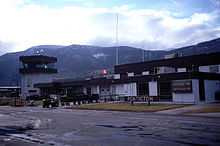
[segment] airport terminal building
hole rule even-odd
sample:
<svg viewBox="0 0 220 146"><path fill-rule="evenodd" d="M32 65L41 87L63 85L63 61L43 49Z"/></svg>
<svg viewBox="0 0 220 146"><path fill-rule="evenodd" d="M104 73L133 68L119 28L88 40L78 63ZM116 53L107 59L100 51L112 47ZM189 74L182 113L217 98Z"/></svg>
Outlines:
<svg viewBox="0 0 220 146"><path fill-rule="evenodd" d="M149 61L137 63L117 65L114 68L114 74L103 74L102 77L91 77L83 79L72 79L74 80L66 79L58 80L50 78L49 82L45 80L41 82L38 78L38 82L35 82L30 85L36 92L39 96L46 96L52 94L66 95L67 96L74 97L74 95L81 94L87 95L98 94L101 99L124 99L132 97L140 98L143 97L151 97L156 101L170 101L176 103L189 103L196 104L202 102L214 102L219 100L220 84L220 53L212 53L210 54L205 54L180 57L176 56L159 60ZM55 61L49 62L41 62L41 74L48 75L52 73L56 73L55 71L48 73L48 67L45 68L45 64L57 62L53 59ZM28 80L24 77L21 91L25 92L27 87L25 84ZM30 79L33 74L36 79L36 73L32 72L31 74L29 71L28 76ZM28 72L28 68L25 68L24 76Z"/></svg>

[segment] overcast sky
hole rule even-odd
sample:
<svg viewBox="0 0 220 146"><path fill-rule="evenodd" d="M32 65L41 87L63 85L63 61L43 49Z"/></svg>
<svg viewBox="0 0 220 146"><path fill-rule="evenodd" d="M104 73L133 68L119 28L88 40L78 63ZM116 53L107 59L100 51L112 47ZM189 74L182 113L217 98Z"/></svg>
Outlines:
<svg viewBox="0 0 220 146"><path fill-rule="evenodd" d="M6 52L19 51L24 50L32 46L39 45L62 45L81 44L92 45L111 46L115 45L116 19L116 13L118 13L119 19L119 31L118 33L120 45L126 45L148 49L165 49L181 47L220 37L220 0L0 0L0 55Z"/></svg>

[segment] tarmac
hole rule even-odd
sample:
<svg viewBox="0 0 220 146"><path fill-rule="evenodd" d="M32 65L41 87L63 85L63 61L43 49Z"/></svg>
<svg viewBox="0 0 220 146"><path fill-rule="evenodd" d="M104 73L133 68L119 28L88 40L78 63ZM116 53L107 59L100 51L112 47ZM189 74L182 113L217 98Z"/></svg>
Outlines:
<svg viewBox="0 0 220 146"><path fill-rule="evenodd" d="M83 110L61 109L63 108L49 109L44 109L40 107L0 107L0 146L124 146L122 145L131 146L144 146L148 145L153 146L202 146L210 145L211 146L220 146L220 117L214 115L213 117L188 115L176 114L163 113L143 113L128 112L106 111Z"/></svg>

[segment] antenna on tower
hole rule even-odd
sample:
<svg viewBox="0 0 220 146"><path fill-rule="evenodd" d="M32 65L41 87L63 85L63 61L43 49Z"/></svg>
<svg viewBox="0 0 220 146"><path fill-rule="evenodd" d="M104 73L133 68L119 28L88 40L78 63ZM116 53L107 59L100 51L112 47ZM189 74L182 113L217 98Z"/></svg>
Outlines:
<svg viewBox="0 0 220 146"><path fill-rule="evenodd" d="M38 50L36 50L35 54L38 55L40 55L40 51Z"/></svg>
<svg viewBox="0 0 220 146"><path fill-rule="evenodd" d="M120 64L119 63L119 51L118 48L119 50L118 45L118 13L116 13L116 65Z"/></svg>
<svg viewBox="0 0 220 146"><path fill-rule="evenodd" d="M145 48L144 50L145 46L144 41L142 45L142 51L143 49L142 54L142 60L144 63L145 59Z"/></svg>
<svg viewBox="0 0 220 146"><path fill-rule="evenodd" d="M38 55L42 55L44 52L44 50L43 49L37 50L39 49L36 49L34 54Z"/></svg>
<svg viewBox="0 0 220 146"><path fill-rule="evenodd" d="M42 49L40 49L40 54L43 54L44 52L44 50Z"/></svg>

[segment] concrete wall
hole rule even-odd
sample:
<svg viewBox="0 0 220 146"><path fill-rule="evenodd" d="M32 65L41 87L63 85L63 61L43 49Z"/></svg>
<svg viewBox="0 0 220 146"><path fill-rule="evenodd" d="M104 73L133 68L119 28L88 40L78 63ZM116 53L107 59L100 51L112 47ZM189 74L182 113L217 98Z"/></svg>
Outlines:
<svg viewBox="0 0 220 146"><path fill-rule="evenodd" d="M174 93L173 91L172 95L173 99L173 102L180 103L198 103L199 101L199 80L196 79L192 79L192 93Z"/></svg>
<svg viewBox="0 0 220 146"><path fill-rule="evenodd" d="M214 102L215 100L215 92L220 90L220 81L216 80L204 80L205 92L205 98L206 102Z"/></svg>
<svg viewBox="0 0 220 146"><path fill-rule="evenodd" d="M28 74L26 75L22 75L21 78L21 96L25 98L25 97L33 95L37 95L41 94L39 92L40 92L38 88L34 88L34 84L41 83L47 83L52 81L55 77L53 74ZM31 93L27 92L30 90L36 90L37 92L35 93Z"/></svg>

